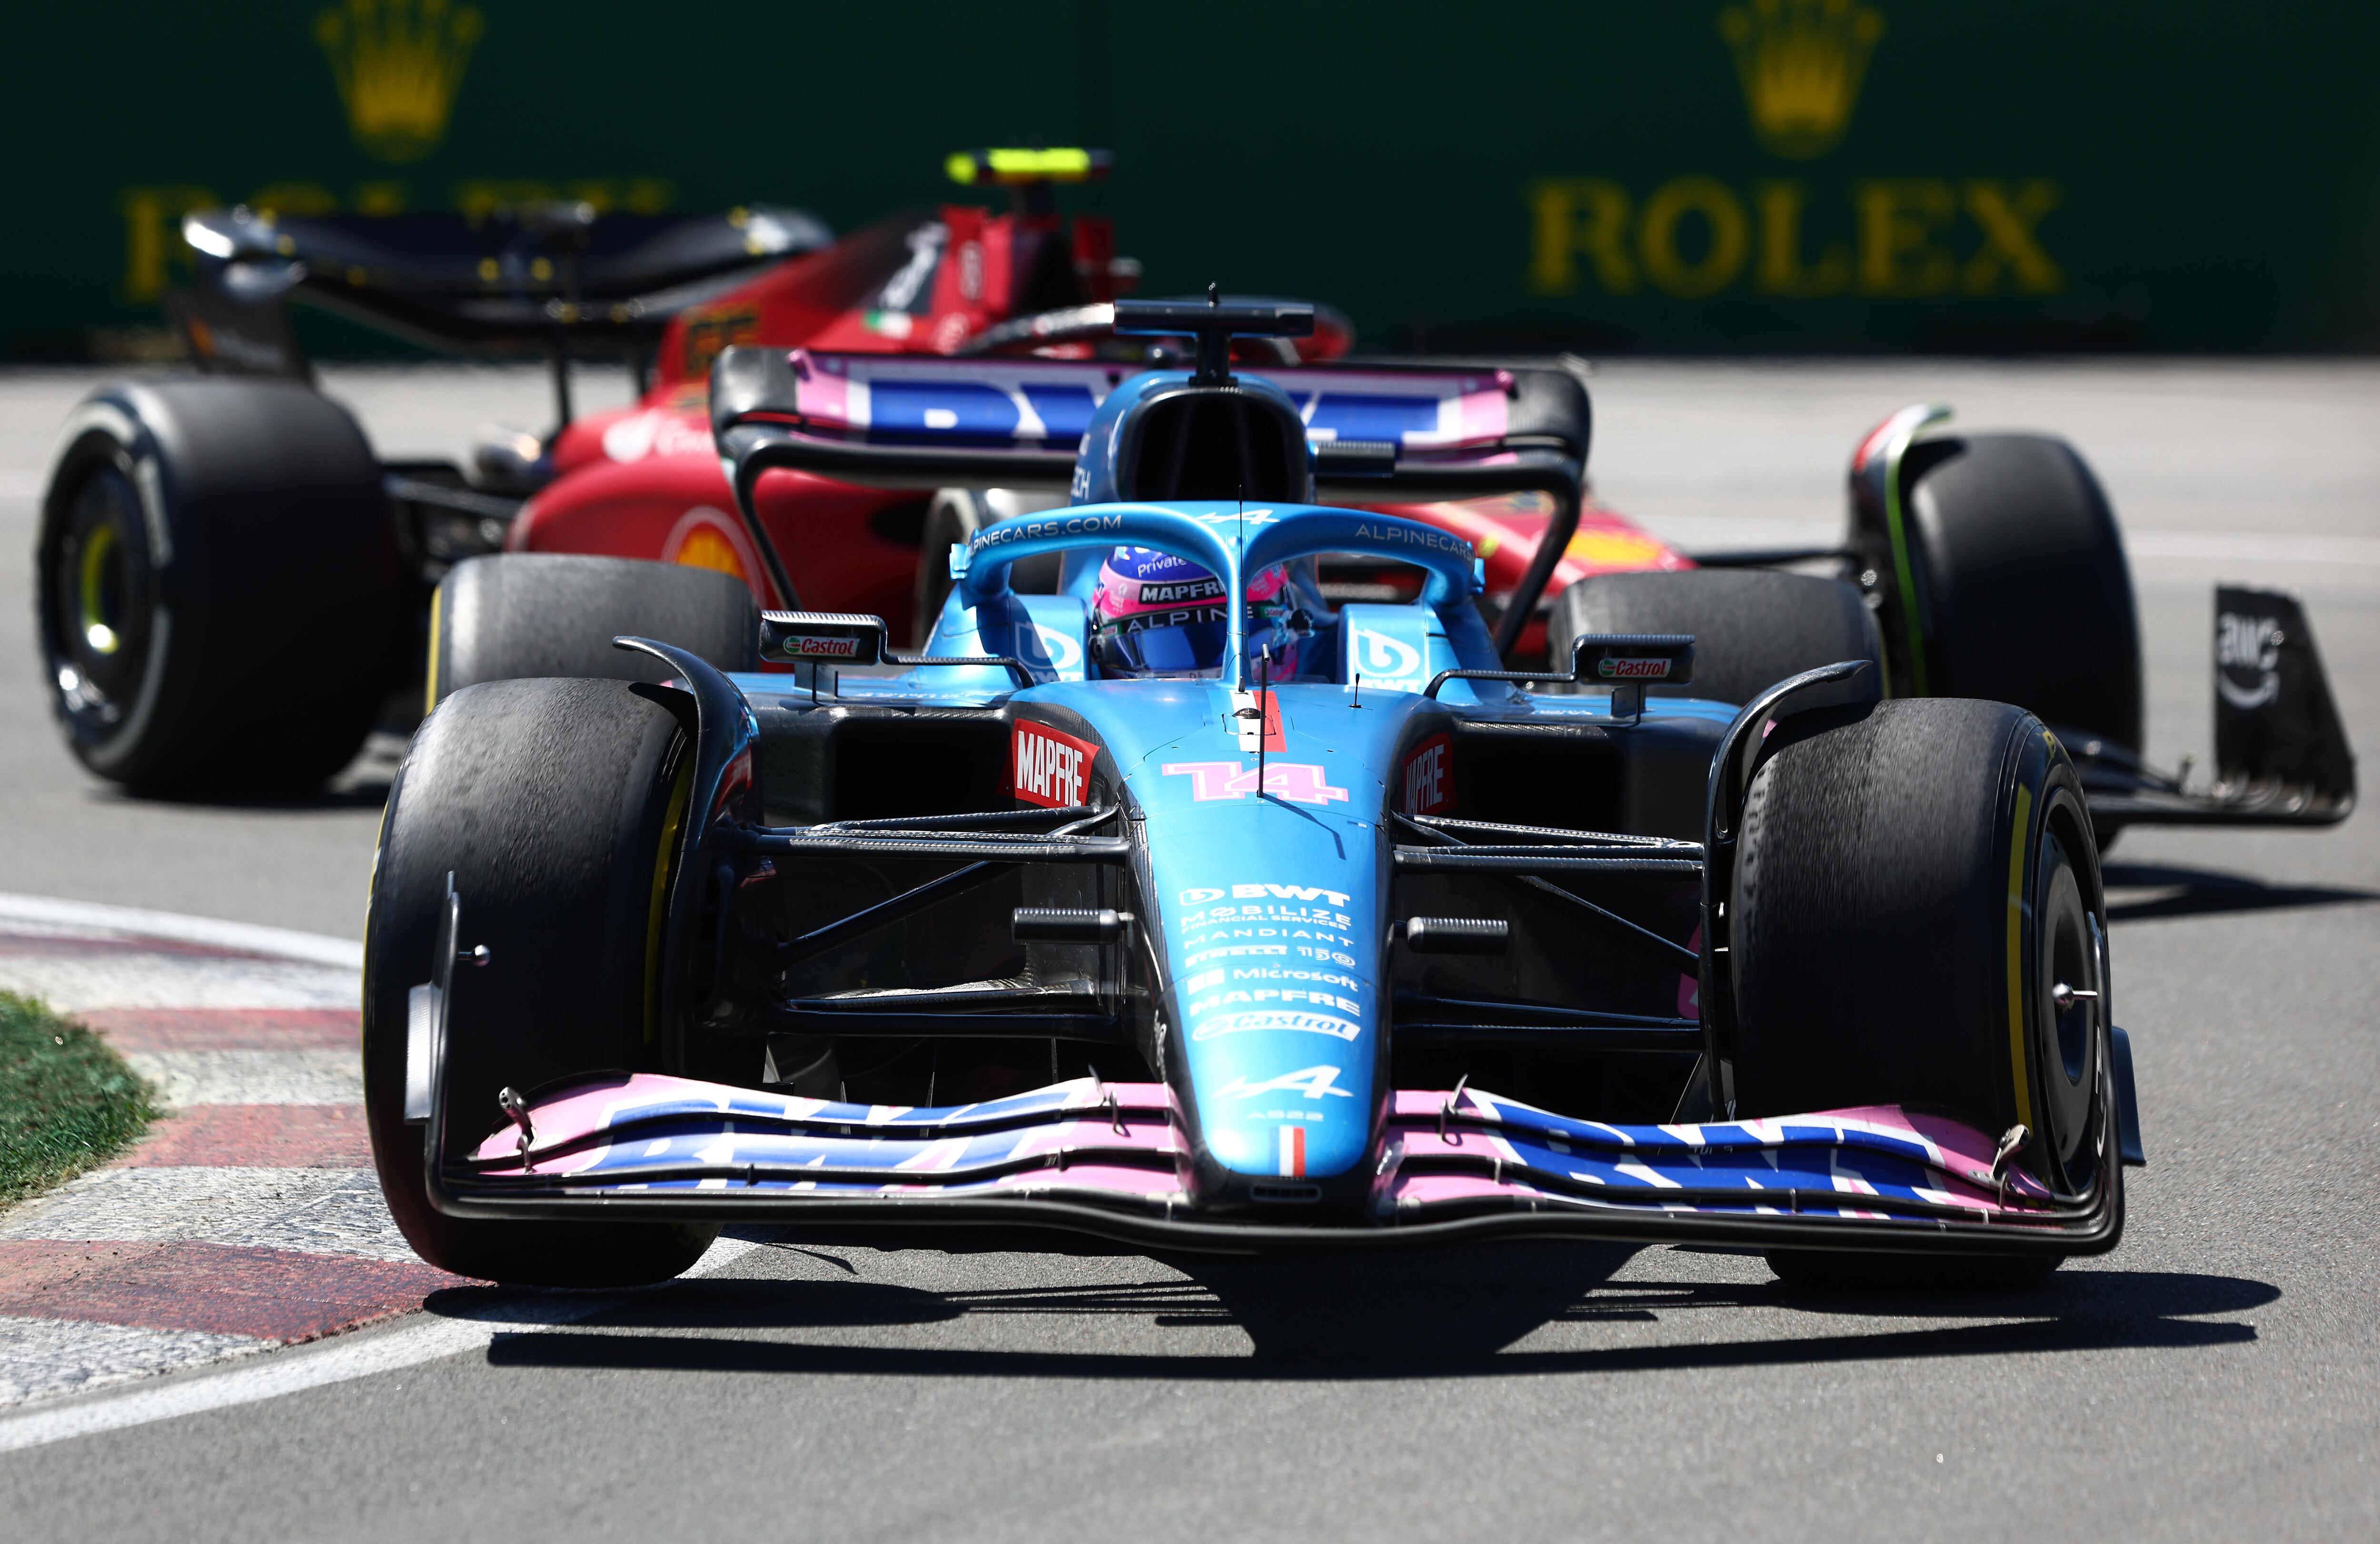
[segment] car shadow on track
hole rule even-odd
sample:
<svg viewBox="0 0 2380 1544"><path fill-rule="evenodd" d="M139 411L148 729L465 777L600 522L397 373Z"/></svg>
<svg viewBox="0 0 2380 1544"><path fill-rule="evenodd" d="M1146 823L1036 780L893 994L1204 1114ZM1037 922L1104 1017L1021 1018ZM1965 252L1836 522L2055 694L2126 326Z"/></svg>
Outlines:
<svg viewBox="0 0 2380 1544"><path fill-rule="evenodd" d="M2109 892L2142 890L2162 892L2153 895L2111 899L2107 915L2114 922L2258 910L2345 905L2380 901L2380 892L2361 888L2321 885L2268 885L2249 876L2166 864L2109 862L2103 866L2103 880Z"/></svg>
<svg viewBox="0 0 2380 1544"><path fill-rule="evenodd" d="M493 1366L872 1376L1070 1378L1209 1381L1512 1376L1740 1368L2113 1349L2216 1346L2254 1341L2254 1325L2203 1317L2242 1313L2277 1301L2278 1289L2254 1280L2178 1272L2068 1270L2028 1290L1993 1294L1812 1295L1776 1282L1723 1283L1615 1273L1635 1251L1628 1247L1546 1244L1399 1257L1261 1259L1169 1258L1178 1274L1130 1272L1130 1281L945 1291L859 1279L704 1279L677 1283L574 1330L499 1335L487 1354ZM934 1345L952 1324L968 1320L997 1347ZM1240 1331L1224 1343L1198 1331Z"/></svg>
<svg viewBox="0 0 2380 1544"><path fill-rule="evenodd" d="M375 779L337 783L321 789L278 795L135 794L110 786L94 791L92 797L98 801L115 800L140 806L156 806L215 811L273 813L308 813L355 809L376 810L384 807L393 784L385 776Z"/></svg>
<svg viewBox="0 0 2380 1544"><path fill-rule="evenodd" d="M300 813L350 809L381 809L385 804L408 746L407 736L375 732L353 761L323 785L275 793L235 794L132 792L111 784L94 786L90 796L95 800L215 810Z"/></svg>

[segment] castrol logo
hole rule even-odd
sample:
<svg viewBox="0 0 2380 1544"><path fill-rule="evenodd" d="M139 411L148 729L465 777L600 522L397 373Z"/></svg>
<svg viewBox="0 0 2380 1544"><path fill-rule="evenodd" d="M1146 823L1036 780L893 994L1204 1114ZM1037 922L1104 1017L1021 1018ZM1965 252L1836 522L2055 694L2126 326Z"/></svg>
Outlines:
<svg viewBox="0 0 2380 1544"><path fill-rule="evenodd" d="M854 638L810 635L788 635L782 638L781 648L787 657L809 659L814 658L837 659L856 657L859 652L859 641Z"/></svg>

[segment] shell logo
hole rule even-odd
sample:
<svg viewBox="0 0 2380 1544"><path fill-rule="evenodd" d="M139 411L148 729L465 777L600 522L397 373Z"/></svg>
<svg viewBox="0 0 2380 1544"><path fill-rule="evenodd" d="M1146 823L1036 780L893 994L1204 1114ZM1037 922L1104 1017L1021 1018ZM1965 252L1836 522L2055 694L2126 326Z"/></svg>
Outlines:
<svg viewBox="0 0 2380 1544"><path fill-rule="evenodd" d="M759 565L746 536L723 511L704 505L688 509L675 523L662 547L662 561L726 573L746 584L765 605L768 602L753 580Z"/></svg>
<svg viewBox="0 0 2380 1544"><path fill-rule="evenodd" d="M747 577L742 564L732 545L715 531L705 529L695 531L672 558L676 564L716 570L742 579Z"/></svg>
<svg viewBox="0 0 2380 1544"><path fill-rule="evenodd" d="M1662 562L1670 552L1665 543L1647 533L1622 529L1590 528L1578 530L1565 549L1565 557L1594 571L1632 570L1672 565Z"/></svg>

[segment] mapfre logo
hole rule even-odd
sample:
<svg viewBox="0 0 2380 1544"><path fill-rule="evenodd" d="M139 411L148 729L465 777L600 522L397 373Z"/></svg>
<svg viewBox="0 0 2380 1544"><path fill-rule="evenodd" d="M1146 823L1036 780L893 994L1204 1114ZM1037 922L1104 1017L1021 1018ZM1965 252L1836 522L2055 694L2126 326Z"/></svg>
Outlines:
<svg viewBox="0 0 2380 1544"><path fill-rule="evenodd" d="M1088 774L1096 760L1097 746L1038 723L1024 721L1015 724L1012 744L1012 786L1014 796L1025 802L1049 808L1068 808L1087 803Z"/></svg>
<svg viewBox="0 0 2380 1544"><path fill-rule="evenodd" d="M1451 736L1442 733L1422 741L1403 762L1403 808L1408 814L1427 815L1445 813L1454 808L1455 795L1451 768Z"/></svg>

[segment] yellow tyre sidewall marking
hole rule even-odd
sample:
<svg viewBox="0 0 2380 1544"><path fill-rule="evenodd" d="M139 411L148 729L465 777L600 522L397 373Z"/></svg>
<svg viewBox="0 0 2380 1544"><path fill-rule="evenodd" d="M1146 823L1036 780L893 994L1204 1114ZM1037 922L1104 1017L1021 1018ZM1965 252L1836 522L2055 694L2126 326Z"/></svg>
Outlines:
<svg viewBox="0 0 2380 1544"><path fill-rule="evenodd" d="M657 1038L662 939L666 915L667 885L674 852L690 794L697 756L695 745L688 743L671 794L655 863L650 903L645 961L645 1042L650 1046Z"/></svg>
<svg viewBox="0 0 2380 1544"><path fill-rule="evenodd" d="M425 716L433 711L437 704L443 591L443 584L433 590L429 626L430 639L426 670Z"/></svg>
<svg viewBox="0 0 2380 1544"><path fill-rule="evenodd" d="M2033 1127L2024 991L2024 897L2030 816L2034 796L2033 790L2021 783L2018 788L2012 826L2007 913L2007 996L2010 1027L2010 1049L2018 1122L2029 1128Z"/></svg>
<svg viewBox="0 0 2380 1544"><path fill-rule="evenodd" d="M79 629L86 644L97 652L105 655L115 653L120 645L120 637L102 614L102 577L108 559L117 546L118 537L113 524L102 524L91 529L85 541L79 564ZM97 636L103 632L107 636L103 644Z"/></svg>

